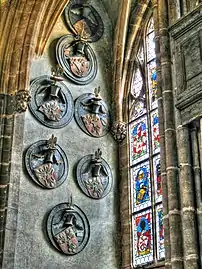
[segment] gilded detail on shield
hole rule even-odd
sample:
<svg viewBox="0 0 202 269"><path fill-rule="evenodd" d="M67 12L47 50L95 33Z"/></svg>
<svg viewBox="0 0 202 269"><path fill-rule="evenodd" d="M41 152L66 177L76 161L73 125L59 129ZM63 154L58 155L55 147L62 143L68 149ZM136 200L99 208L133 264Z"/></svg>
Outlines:
<svg viewBox="0 0 202 269"><path fill-rule="evenodd" d="M68 173L68 162L65 154L62 150L57 144L57 138L53 135L49 140L45 140L39 141L30 146L27 151L25 157L25 162L28 173L35 182L42 187L50 189L55 188L62 184L66 178Z"/></svg>
<svg viewBox="0 0 202 269"><path fill-rule="evenodd" d="M94 155L88 155L82 158L79 162L76 169L77 181L79 186L84 193L88 196L94 199L100 199L107 195L109 192L111 188L112 184L112 175L111 170L107 162L100 156L102 156L102 152L99 148L95 153Z"/></svg>
<svg viewBox="0 0 202 269"><path fill-rule="evenodd" d="M101 137L105 135L106 135L109 130L110 126L110 114L107 106L100 95L100 87L99 87L95 89L94 94L87 93L82 95L76 100L75 105L75 117L78 124L81 129L89 135L95 137Z"/></svg>
<svg viewBox="0 0 202 269"><path fill-rule="evenodd" d="M64 254L69 255L73 255L78 253L83 250L88 242L90 234L90 228L88 220L83 211L77 206L71 203L73 201L68 201L70 202L60 204L54 207L49 214L47 221L47 233L50 241L56 249Z"/></svg>

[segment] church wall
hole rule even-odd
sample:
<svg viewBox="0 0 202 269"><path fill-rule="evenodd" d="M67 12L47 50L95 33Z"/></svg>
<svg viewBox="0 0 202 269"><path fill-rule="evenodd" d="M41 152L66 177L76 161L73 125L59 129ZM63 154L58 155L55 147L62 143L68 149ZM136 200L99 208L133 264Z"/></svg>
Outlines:
<svg viewBox="0 0 202 269"><path fill-rule="evenodd" d="M120 10L121 0L102 0L103 3L109 15L112 22L112 27L114 28L116 24L117 19L119 10Z"/></svg>
<svg viewBox="0 0 202 269"><path fill-rule="evenodd" d="M24 115L16 115L15 121L11 173L11 178L8 205L7 221L6 226L3 268L6 269L54 269L58 268L63 269L68 269L72 268L77 269L112 269L119 268L119 205L117 167L117 146L109 132L106 136L100 138L96 138L89 136L81 130L74 119L66 126L60 129L53 129L46 127L36 120L28 109ZM90 238L86 247L78 254L71 256L67 256L58 252L50 243L46 231L46 223L47 217L51 209L58 204L67 202L72 193L73 203L77 205L85 212L90 224ZM56 189L47 190L40 187L32 181L26 170L24 160L26 150L32 144L39 140L45 140L50 138L53 133L57 138L60 146L66 154L69 164L69 170L67 180ZM112 31L111 23L103 6L97 0L95 5L103 20L105 28L104 34L100 40L89 45L94 49L98 62L98 72L96 77L90 84L82 86L74 84L69 80L65 78L64 82L70 91L74 100L84 93L93 93L95 87L101 86L101 96L110 108L112 92L112 71L111 67L112 53ZM99 200L95 200L88 197L80 190L76 182L75 175L75 167L79 160L86 155L94 153L100 147L102 151L102 157L107 161L111 168L113 176L113 184L110 193L104 198ZM56 24L51 35L44 55L32 61L30 81L42 75L50 75L52 66L56 65L55 50L56 40L62 36L68 33L62 16Z"/></svg>

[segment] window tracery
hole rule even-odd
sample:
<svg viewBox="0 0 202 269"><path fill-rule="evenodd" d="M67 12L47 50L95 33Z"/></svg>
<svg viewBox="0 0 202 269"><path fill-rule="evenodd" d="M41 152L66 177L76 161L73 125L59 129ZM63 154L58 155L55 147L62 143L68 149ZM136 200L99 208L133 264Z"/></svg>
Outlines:
<svg viewBox="0 0 202 269"><path fill-rule="evenodd" d="M132 209L133 245L133 262L134 266L153 263L157 263L165 258L164 239L163 217L162 194L162 190L160 168L160 147L159 124L157 96L157 80L155 51L154 28L153 18L151 18L147 26L143 40L140 44L136 59L134 72L131 85L131 102L129 126L130 144L130 169L132 189L132 196L133 200Z"/></svg>

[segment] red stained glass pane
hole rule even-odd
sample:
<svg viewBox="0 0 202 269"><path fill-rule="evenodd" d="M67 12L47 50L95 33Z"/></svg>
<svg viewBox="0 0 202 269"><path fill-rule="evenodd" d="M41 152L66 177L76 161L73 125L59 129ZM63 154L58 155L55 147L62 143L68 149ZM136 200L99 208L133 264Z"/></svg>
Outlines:
<svg viewBox="0 0 202 269"><path fill-rule="evenodd" d="M130 130L131 150L131 158L132 164L134 164L140 161L141 161L149 156L148 137L148 129L146 117L144 117L135 122L130 125Z"/></svg>
<svg viewBox="0 0 202 269"><path fill-rule="evenodd" d="M153 153L158 153L160 150L160 142L159 125L159 121L158 112L156 109L155 111L151 113L151 120L152 136L152 145Z"/></svg>

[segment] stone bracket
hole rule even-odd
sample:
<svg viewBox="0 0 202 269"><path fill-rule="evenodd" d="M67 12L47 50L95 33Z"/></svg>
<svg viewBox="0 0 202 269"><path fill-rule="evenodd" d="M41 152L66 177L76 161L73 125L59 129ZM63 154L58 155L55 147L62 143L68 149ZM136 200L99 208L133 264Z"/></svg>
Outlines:
<svg viewBox="0 0 202 269"><path fill-rule="evenodd" d="M23 90L18 92L14 95L7 94L3 93L0 94L0 99L1 115L12 115L16 113L21 113L26 111L29 101L30 103L31 98L28 91Z"/></svg>

